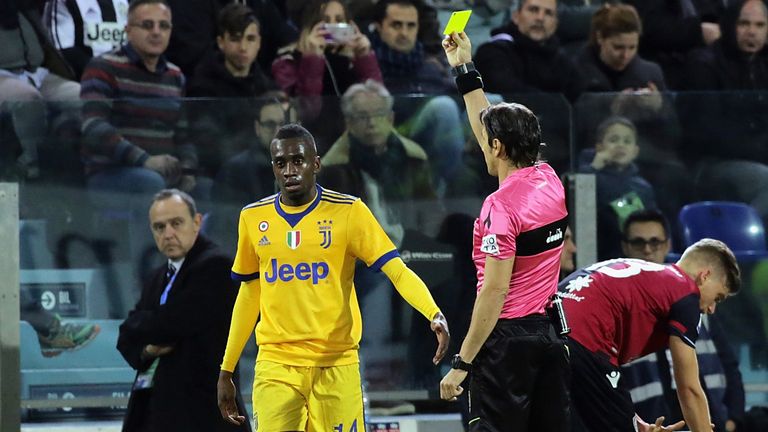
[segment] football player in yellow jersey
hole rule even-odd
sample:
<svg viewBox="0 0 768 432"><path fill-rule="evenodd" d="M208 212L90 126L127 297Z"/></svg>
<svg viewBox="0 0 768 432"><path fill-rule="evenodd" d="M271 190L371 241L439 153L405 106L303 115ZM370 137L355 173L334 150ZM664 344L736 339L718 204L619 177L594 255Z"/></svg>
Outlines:
<svg viewBox="0 0 768 432"><path fill-rule="evenodd" d="M365 204L358 198L325 189L315 183L320 164L313 136L301 126L290 124L280 128L270 146L273 171L281 192L245 207L240 214L238 249L231 274L242 282L235 307L218 383L219 406L223 417L236 425L246 420L237 410L232 372L254 327L259 351L256 362L253 392L253 405L259 432L311 431L334 432L361 432L365 430L358 353L362 323L353 283L355 261L361 258L368 266L386 273L402 297L429 320L438 340L438 347L432 363L438 364L448 348L449 336L447 323L422 280L403 263L395 247Z"/></svg>

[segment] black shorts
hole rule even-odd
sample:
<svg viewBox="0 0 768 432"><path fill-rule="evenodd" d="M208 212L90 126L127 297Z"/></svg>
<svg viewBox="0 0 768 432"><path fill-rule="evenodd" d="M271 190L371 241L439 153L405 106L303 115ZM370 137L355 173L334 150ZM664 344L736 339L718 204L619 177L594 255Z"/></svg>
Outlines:
<svg viewBox="0 0 768 432"><path fill-rule="evenodd" d="M474 432L520 431L555 432L567 431L570 421L568 387L569 373L568 358L564 343L556 334L552 324L546 316L535 315L516 319L500 319L474 360L469 386L469 431Z"/></svg>
<svg viewBox="0 0 768 432"><path fill-rule="evenodd" d="M566 342L570 351L571 375L571 398L574 409L572 413L574 420L572 432L592 431L596 432L611 431L634 431L633 418L635 412L629 392L623 388L619 381L621 376L619 368L612 365L604 355L593 353L574 340L570 339Z"/></svg>

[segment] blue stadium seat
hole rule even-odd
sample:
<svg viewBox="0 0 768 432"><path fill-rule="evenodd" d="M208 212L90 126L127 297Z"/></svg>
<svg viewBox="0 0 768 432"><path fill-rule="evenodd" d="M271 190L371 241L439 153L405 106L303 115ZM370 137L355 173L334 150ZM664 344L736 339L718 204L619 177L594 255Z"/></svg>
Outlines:
<svg viewBox="0 0 768 432"><path fill-rule="evenodd" d="M754 208L744 203L721 201L705 201L690 204L683 207L679 214L679 221L682 232L683 247L687 247L703 238L712 238L723 241L730 247L739 260L754 260L768 257L768 248L766 248L765 229L762 221Z"/></svg>

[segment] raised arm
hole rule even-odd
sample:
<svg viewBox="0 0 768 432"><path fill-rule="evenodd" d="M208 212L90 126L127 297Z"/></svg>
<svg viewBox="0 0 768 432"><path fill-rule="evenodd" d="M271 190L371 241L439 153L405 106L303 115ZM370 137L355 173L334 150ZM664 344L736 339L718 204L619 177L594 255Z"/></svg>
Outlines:
<svg viewBox="0 0 768 432"><path fill-rule="evenodd" d="M471 41L465 33L452 33L443 40L442 44L450 65L454 68L456 75L456 83L460 93L462 93L466 106L466 110L470 124L477 141L481 146L486 137L479 115L481 111L490 105L483 90L482 80L479 73L475 70L472 62Z"/></svg>

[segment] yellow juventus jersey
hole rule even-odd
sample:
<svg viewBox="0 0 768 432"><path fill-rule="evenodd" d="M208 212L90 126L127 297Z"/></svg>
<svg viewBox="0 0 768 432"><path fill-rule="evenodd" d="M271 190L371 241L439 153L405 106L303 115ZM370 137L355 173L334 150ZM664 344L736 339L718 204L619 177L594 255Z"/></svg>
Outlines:
<svg viewBox="0 0 768 432"><path fill-rule="evenodd" d="M234 278L243 281L258 279L260 320L256 327L256 336L259 347L259 359L300 366L331 366L358 363L357 351L362 331L362 320L353 284L355 260L359 258L373 269L379 269L390 260L399 257L397 250L365 204L358 198L318 187L315 199L303 207L288 207L280 203L279 194L258 201L244 208L240 214L238 247L232 271ZM240 312L236 307L233 317L233 326Z"/></svg>

